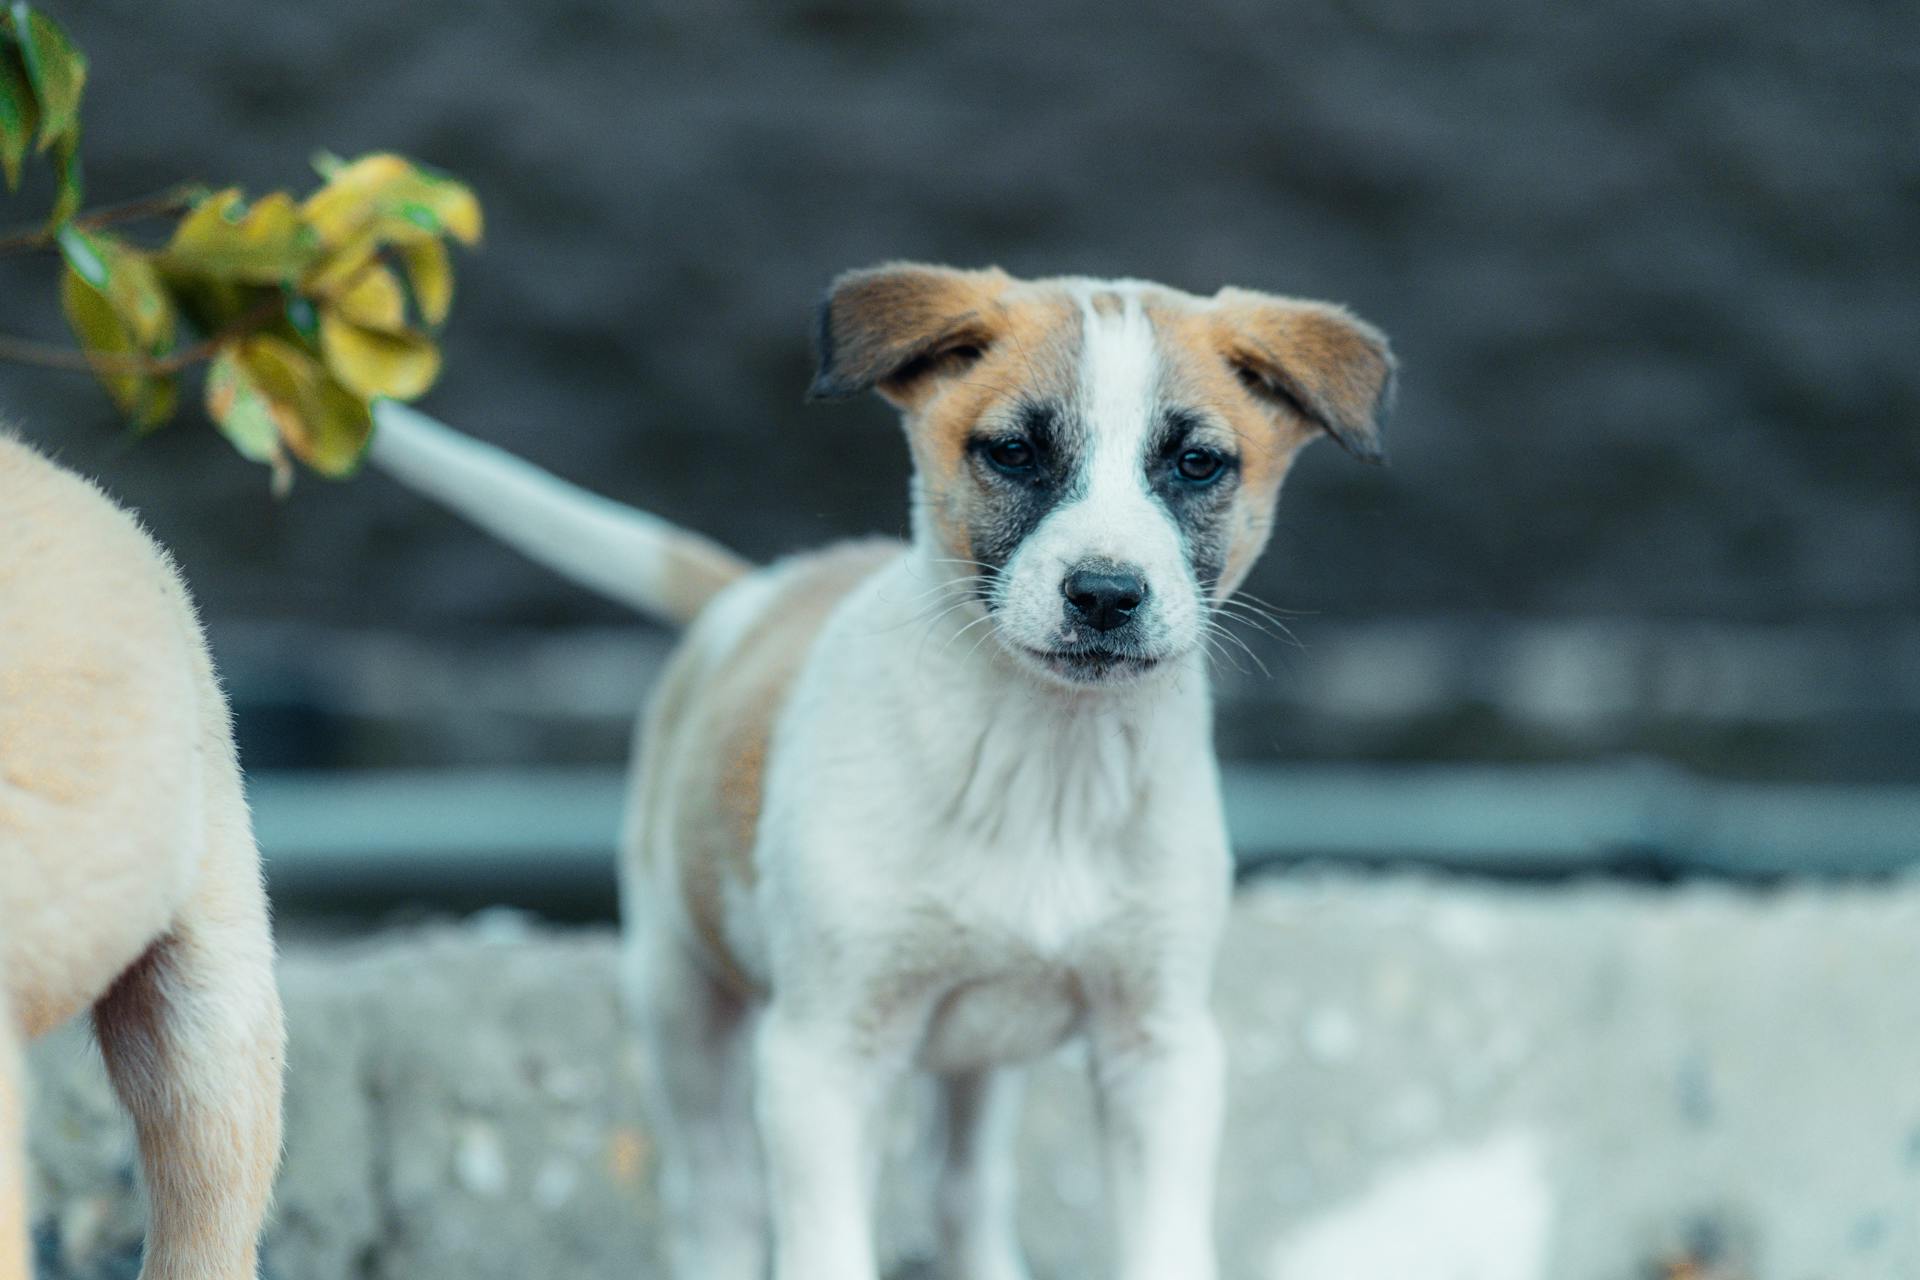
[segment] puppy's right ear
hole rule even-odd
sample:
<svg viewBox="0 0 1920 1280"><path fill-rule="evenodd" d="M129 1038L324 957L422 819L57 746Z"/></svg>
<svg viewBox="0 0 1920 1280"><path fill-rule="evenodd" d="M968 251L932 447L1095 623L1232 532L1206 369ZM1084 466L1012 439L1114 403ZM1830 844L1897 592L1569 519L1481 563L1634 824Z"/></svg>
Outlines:
<svg viewBox="0 0 1920 1280"><path fill-rule="evenodd" d="M816 332L816 373L808 393L810 399L846 398L874 388L899 407L911 408L925 399L941 376L961 370L979 358L994 337L993 302L1012 280L997 269L971 271L914 263L894 263L846 273L835 280L819 308Z"/></svg>

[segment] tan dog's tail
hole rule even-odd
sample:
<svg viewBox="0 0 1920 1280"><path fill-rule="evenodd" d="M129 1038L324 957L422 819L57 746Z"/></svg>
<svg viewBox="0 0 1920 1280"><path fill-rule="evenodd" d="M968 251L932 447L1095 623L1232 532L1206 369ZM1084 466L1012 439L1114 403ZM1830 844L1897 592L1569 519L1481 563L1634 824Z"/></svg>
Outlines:
<svg viewBox="0 0 1920 1280"><path fill-rule="evenodd" d="M434 498L539 563L611 599L668 622L685 625L722 589L752 569L751 564L705 537L574 486L502 450L463 435L405 405L382 401L375 408L376 430L369 455L375 465L408 486Z"/></svg>

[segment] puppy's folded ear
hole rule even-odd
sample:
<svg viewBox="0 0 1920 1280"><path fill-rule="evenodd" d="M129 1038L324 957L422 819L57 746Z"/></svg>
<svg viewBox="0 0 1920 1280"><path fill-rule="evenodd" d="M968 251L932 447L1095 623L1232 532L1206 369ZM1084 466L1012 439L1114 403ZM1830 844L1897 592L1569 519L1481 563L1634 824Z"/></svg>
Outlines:
<svg viewBox="0 0 1920 1280"><path fill-rule="evenodd" d="M846 273L835 280L819 308L816 335L817 368L808 398L846 398L873 388L902 408L919 403L941 375L958 371L978 359L994 338L993 302L1011 280L999 270L969 271L912 263L894 263Z"/></svg>
<svg viewBox="0 0 1920 1280"><path fill-rule="evenodd" d="M1221 349L1249 392L1273 406L1290 410L1318 426L1356 458L1371 463L1384 462L1380 429L1392 399L1396 363L1386 338L1376 329L1337 305L1278 297L1230 287L1220 290L1215 299Z"/></svg>

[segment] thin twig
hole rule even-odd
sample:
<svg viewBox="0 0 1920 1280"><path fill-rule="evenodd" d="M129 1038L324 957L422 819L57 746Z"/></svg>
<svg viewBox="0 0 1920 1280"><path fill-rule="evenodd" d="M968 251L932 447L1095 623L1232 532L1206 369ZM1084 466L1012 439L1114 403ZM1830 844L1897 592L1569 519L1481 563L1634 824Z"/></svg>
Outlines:
<svg viewBox="0 0 1920 1280"><path fill-rule="evenodd" d="M199 184L188 183L177 185L164 191L118 204L105 206L72 219L74 225L91 230L123 222L170 214L190 206L206 189ZM50 247L55 241L57 232L41 226L22 230L0 236L0 256Z"/></svg>
<svg viewBox="0 0 1920 1280"><path fill-rule="evenodd" d="M0 335L0 359L12 363L41 365L45 367L82 372L94 372L95 366L84 353L76 349Z"/></svg>
<svg viewBox="0 0 1920 1280"><path fill-rule="evenodd" d="M114 375L167 376L215 355L223 345L253 332L274 319L284 306L284 299L277 296L267 298L219 332L203 340L162 357L84 351L0 334L0 360L66 370Z"/></svg>

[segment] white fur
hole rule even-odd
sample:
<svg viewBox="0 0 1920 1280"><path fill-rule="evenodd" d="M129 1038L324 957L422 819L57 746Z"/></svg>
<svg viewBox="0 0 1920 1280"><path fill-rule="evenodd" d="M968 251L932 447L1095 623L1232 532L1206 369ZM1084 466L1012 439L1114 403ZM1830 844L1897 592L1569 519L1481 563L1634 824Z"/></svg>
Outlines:
<svg viewBox="0 0 1920 1280"><path fill-rule="evenodd" d="M692 565L713 565L720 574L745 570L738 560L711 543L651 515L579 489L495 447L461 435L404 404L384 400L374 406L377 429L370 447L370 459L397 479L441 501L556 572L621 603L676 622L688 622L693 612L681 605L675 579Z"/></svg>
<svg viewBox="0 0 1920 1280"><path fill-rule="evenodd" d="M1061 582L1077 565L1104 560L1137 571L1149 589L1138 619L1145 649L1156 657L1184 653L1197 642L1202 619L1199 583L1194 582L1174 520L1148 489L1142 460L1155 422L1160 361L1154 334L1136 289L1085 281L1077 290L1083 335L1077 411L1091 431L1082 495L1047 515L1005 567L1000 633L1020 651L1052 651L1083 639L1061 610ZM1122 307L1117 315L1104 315L1091 303L1095 292L1118 293Z"/></svg>
<svg viewBox="0 0 1920 1280"><path fill-rule="evenodd" d="M1226 902L1230 868L1209 741L1206 689L1198 664L1124 691L1078 692L1035 683L997 646L950 635L922 645L896 602L929 571L914 551L855 593L828 626L781 722L767 792L757 912L776 994L758 1034L761 1136L770 1161L779 1280L872 1277L868 1184L882 1105L895 1078L917 1066L991 1088L992 1070L1051 1050L1076 1031L1090 1036L1103 1093L1124 1277L1208 1279L1213 1269L1208 1217L1219 1090L1217 1041L1207 1012L1212 957ZM950 1186L986 1180L993 1194L954 1193L994 1219L961 1230L1001 1269L962 1274L1006 1276L1008 1125L977 1133L968 1172L950 1173Z"/></svg>
<svg viewBox="0 0 1920 1280"><path fill-rule="evenodd" d="M723 932L754 993L741 990L695 958L673 850L657 846L681 797L658 793L630 820L624 859L627 991L648 1038L678 1280L762 1280L769 1222L775 1280L877 1280L872 1207L882 1116L894 1084L916 1069L939 1075L947 1129L939 1198L948 1268L960 1280L1024 1280L1013 1224L1017 1065L1085 1036L1100 1100L1121 1280L1215 1280L1210 1212L1224 1068L1210 1009L1211 969L1232 883L1198 638L1201 604L1172 521L1147 492L1140 468L1158 368L1153 332L1130 285L1118 317L1087 307L1081 393L1098 439L1085 495L1047 518L1010 563L1010 603L992 617L971 601L940 611L940 583L957 590L964 576L919 520L914 544L851 591L813 641L771 735L754 854L757 881L726 896ZM1021 648L1059 642L1062 573L1093 556L1135 566L1149 579L1159 664L1137 680L1073 686L1039 673ZM776 591L778 566L729 587L690 630L685 662L724 664ZM628 542L606 523L557 518L574 543L547 558L568 564L617 565ZM472 511L466 473L442 473L426 487ZM487 523L527 546L539 537L494 516ZM547 489L539 501L570 506L573 496Z"/></svg>

